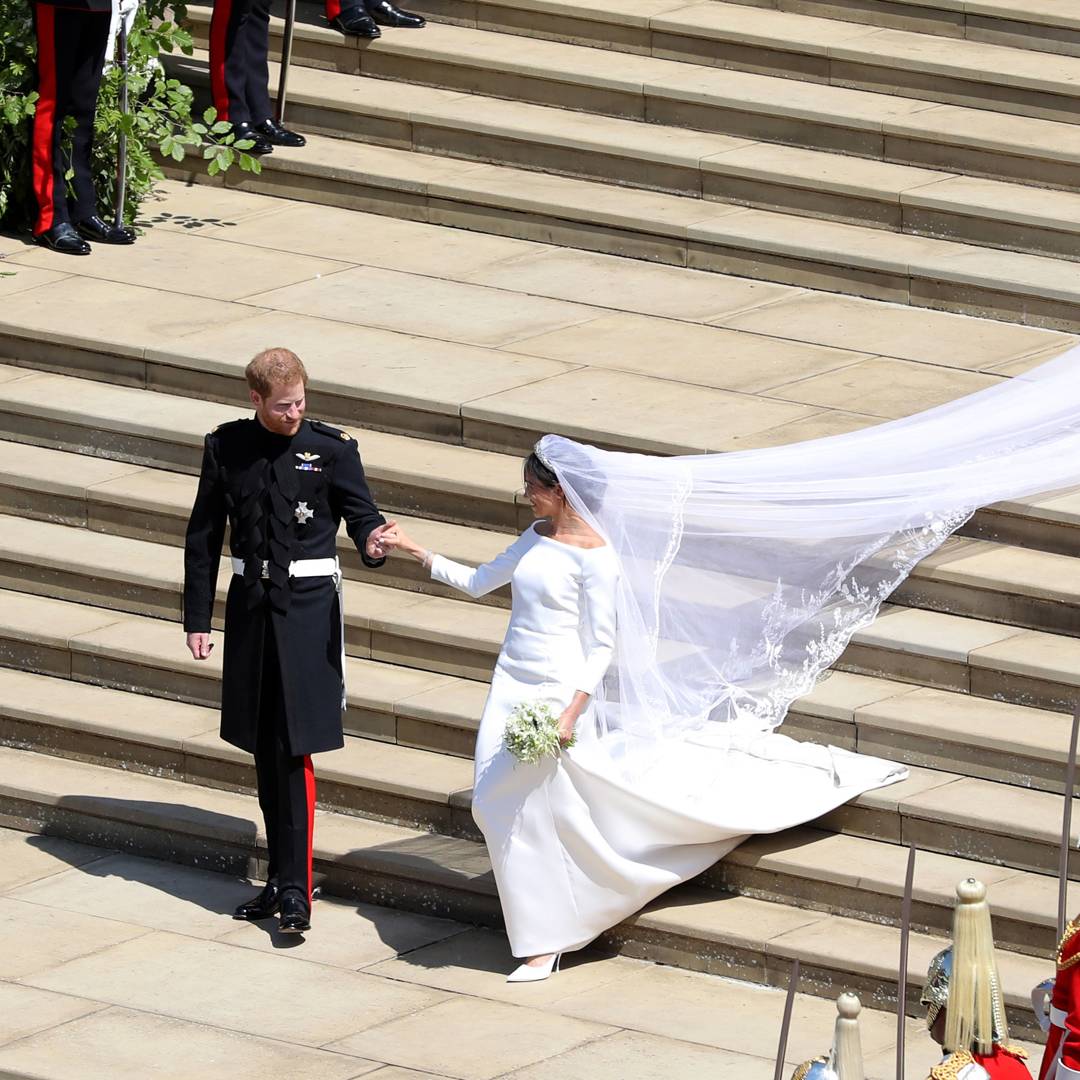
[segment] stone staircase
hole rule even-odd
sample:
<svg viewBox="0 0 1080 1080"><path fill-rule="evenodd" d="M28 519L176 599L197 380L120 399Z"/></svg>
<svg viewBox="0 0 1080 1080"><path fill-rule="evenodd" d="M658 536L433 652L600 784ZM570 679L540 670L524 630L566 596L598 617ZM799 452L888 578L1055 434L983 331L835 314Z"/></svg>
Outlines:
<svg viewBox="0 0 1080 1080"><path fill-rule="evenodd" d="M1080 328L1079 19L1041 0L795 0L768 5L591 0L431 1L424 33L391 32L364 48L326 29L309 10L298 30L290 115L313 137L302 152L274 152L260 177L229 175L229 186L344 209L323 249L291 248L297 281L339 275L362 310L339 323L260 274L260 255L275 244L274 210L252 209L236 245L215 241L238 283L229 291L202 281L183 223L214 237L229 231L187 190L162 255L142 240L157 280L139 280L114 253L94 253L100 279L64 309L14 293L0 321L0 823L241 874L266 866L249 760L216 738L220 653L198 665L181 648L181 547L204 431L243 412L241 372L255 333L314 354L311 414L354 429L378 501L434 549L471 564L488 559L531 519L520 493L520 454L548 429L617 449L672 453L723 451L833 433L903 413L873 393L885 385L909 412L944 398L917 370L955 372L954 397L1062 350L1068 338L1011 325ZM991 887L1007 1002L1019 1034L1036 1035L1027 992L1051 967L1068 716L1080 694L1080 493L988 507L914 573L815 690L793 706L786 732L907 762L912 776L793 832L751 839L722 863L603 936L602 946L681 966L782 986L798 957L806 991L829 996L849 987L886 1009L895 998L898 917L907 844L919 846L908 1011L918 1013L917 986L949 923L955 881L973 872ZM395 557L379 572L365 568L345 541L348 747L320 761L316 868L331 893L497 925L495 886L469 810L472 741L507 615L505 592L472 604L425 579L413 561ZM348 209L430 223L421 258L385 257L394 242ZM837 299L789 288L793 285L997 318L992 323ZM838 407L805 384L847 365L858 370ZM533 241L622 256L582 268ZM685 354L692 329L703 354L737 358L722 374ZM537 314L529 329L499 320L516 302ZM176 306L152 324L130 315L164 298ZM36 253L11 260L24 273L54 274ZM589 367L580 342L619 361ZM205 83L204 56L176 63ZM409 289L424 288L425 303L408 315ZM208 9L193 6L192 24L204 36ZM347 254L381 251L358 271ZM171 330L204 318L206 333ZM476 319L444 314L474 304Z"/></svg>
<svg viewBox="0 0 1080 1080"><path fill-rule="evenodd" d="M304 151L275 151L259 177L232 175L226 182L249 190L754 278L1063 329L1080 328L1080 28L1050 0L1023 12L1006 3L962 4L957 0L848 0L755 4L645 0L630 6L605 0L473 0L469 4L420 3L435 21L423 33L391 32L376 42L357 42L327 28L315 7L302 10L290 80L290 119L313 137ZM173 63L188 81L206 87L205 53ZM205 45L210 9L189 8L198 43ZM177 165L171 175L199 176Z"/></svg>
<svg viewBox="0 0 1080 1080"><path fill-rule="evenodd" d="M1080 504L1074 495L986 509L921 566L874 625L859 633L835 671L793 709L787 731L908 762L912 777L788 834L753 839L709 872L604 936L604 944L633 955L778 984L797 955L808 987L825 995L850 984L881 1006L894 995L897 912L907 843L920 846L911 990L949 923L952 890L959 877L975 872L992 887L1008 997L1019 1032L1033 1033L1026 991L1045 972L1053 949L1059 826L1068 715L1080 681L1080 624L1075 618ZM0 813L7 824L238 872L257 871L261 857L250 761L216 738L219 656L199 665L185 656L180 629L181 542L204 430L238 413L236 375L174 341L167 362L147 350L138 361L87 339L84 349L8 338L4 347L20 364L0 368L0 742ZM345 541L348 748L320 762L316 864L331 892L488 923L499 919L493 884L469 809L471 743L506 618L505 594L478 605L447 594L398 556L381 572L364 569ZM392 414L396 432L356 431L379 502L449 556L475 563L493 555L529 518L519 492L520 450L535 434L511 414L490 417L477 428L486 450L432 439L432 415L402 397ZM375 392L356 377L322 399L336 420L364 414ZM611 431L604 440L632 449L637 435Z"/></svg>

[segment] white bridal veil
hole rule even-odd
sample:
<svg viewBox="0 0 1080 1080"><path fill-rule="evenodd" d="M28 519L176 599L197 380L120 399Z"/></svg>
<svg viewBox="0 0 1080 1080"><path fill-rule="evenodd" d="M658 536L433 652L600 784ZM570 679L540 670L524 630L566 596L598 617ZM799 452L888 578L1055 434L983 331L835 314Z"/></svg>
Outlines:
<svg viewBox="0 0 1080 1080"><path fill-rule="evenodd" d="M780 725L792 700L807 692L919 560L936 548L981 505L1080 484L1080 347L1053 361L970 396L910 417L843 435L783 447L710 455L667 458L605 451L549 434L538 449L557 474L572 504L613 547L620 561L617 658L596 701L599 728L652 739L691 734L741 741Z"/></svg>

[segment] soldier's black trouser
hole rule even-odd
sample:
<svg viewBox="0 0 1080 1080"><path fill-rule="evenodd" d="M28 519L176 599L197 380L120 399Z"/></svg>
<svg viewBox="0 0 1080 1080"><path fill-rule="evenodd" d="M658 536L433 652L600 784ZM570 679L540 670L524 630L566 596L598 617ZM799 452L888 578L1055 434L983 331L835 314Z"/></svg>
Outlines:
<svg viewBox="0 0 1080 1080"><path fill-rule="evenodd" d="M315 782L311 756L294 756L290 750L280 665L272 619L268 611L265 622L259 720L255 752L255 763L260 807L264 818L269 860L268 878L276 881L281 889L292 887L300 889L310 902L312 879L312 845L315 802Z"/></svg>
<svg viewBox="0 0 1080 1080"><path fill-rule="evenodd" d="M268 50L271 0L215 0L211 22L209 57L212 95L218 119L230 121L235 124L245 123L260 124L272 116L269 89Z"/></svg>
<svg viewBox="0 0 1080 1080"><path fill-rule="evenodd" d="M82 221L98 213L91 161L95 113L110 24L109 12L87 11L36 3L33 10L38 49L38 100L33 124L32 179L38 210L33 234L39 235L59 223ZM64 122L69 117L74 119L69 156L61 151ZM69 167L74 171L69 187L65 175Z"/></svg>

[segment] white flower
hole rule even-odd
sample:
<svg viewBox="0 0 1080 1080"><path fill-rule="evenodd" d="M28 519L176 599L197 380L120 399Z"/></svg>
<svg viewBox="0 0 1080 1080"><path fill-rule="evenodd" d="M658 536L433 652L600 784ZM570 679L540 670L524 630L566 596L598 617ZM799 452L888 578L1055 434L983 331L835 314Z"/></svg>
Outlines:
<svg viewBox="0 0 1080 1080"><path fill-rule="evenodd" d="M522 702L512 710L504 732L504 747L522 764L535 764L547 757L558 758L562 747L558 731L558 719L546 702ZM572 737L568 745L574 745Z"/></svg>

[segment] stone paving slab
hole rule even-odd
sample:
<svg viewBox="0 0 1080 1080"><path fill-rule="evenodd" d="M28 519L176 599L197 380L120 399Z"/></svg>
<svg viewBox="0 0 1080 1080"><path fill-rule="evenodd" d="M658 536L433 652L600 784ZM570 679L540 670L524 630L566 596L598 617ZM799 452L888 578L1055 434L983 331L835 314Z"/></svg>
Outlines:
<svg viewBox="0 0 1080 1080"><path fill-rule="evenodd" d="M520 1005L476 999L456 998L364 1031L330 1045L333 1049L425 1071L434 1069L461 1080L489 1080L614 1033L615 1027L552 1015Z"/></svg>
<svg viewBox="0 0 1080 1080"><path fill-rule="evenodd" d="M652 377L659 371L670 371L669 359L674 357L680 380L703 386L749 394L763 394L794 379L802 379L843 368L868 358L865 352L847 351L690 323L619 312L580 325L532 337L505 347L509 350L576 364L631 372Z"/></svg>
<svg viewBox="0 0 1080 1080"><path fill-rule="evenodd" d="M1077 338L1047 330L985 320L944 312L931 313L906 306L820 293L804 292L779 300L775 305L709 320L732 328L847 349L854 349L922 363L984 371L1048 348L1067 349Z"/></svg>
<svg viewBox="0 0 1080 1080"><path fill-rule="evenodd" d="M270 1009L266 997L253 989L276 986L281 976L274 956L251 950L245 951L243 978L237 978L237 949L226 945L160 931L138 932L138 940L105 948L91 956L52 966L50 970L23 977L27 984L205 1024L223 1023L232 1029L275 1039L282 1033L284 1003L276 996ZM447 995L308 961L292 962L288 974L288 1025L290 1042L317 1047L444 1001ZM216 987L214 995L207 995L208 987Z"/></svg>
<svg viewBox="0 0 1080 1080"><path fill-rule="evenodd" d="M80 273L81 277L140 285L150 282L157 288L221 301L236 300L258 293L314 279L346 268L348 263L306 257L287 252L266 251L258 260L239 247L206 246L214 243L209 237L165 231L149 231L132 247L101 245ZM36 247L9 259L12 263L35 267L55 268L56 253Z"/></svg>
<svg viewBox="0 0 1080 1080"><path fill-rule="evenodd" d="M37 1032L64 1025L71 1021L108 1007L100 1003L21 986L12 982L0 981L0 1047L33 1035Z"/></svg>
<svg viewBox="0 0 1080 1080"><path fill-rule="evenodd" d="M32 836L7 830L0 830L0 893L65 872L72 867L90 863L103 857L101 849L79 844L60 837Z"/></svg>
<svg viewBox="0 0 1080 1080"><path fill-rule="evenodd" d="M292 1044L275 1037L255 1038L234 1031L133 1009L109 1008L70 1023L47 1030L0 1049L0 1068L5 1075L46 1080L142 1080L149 1076L166 1080L192 1080L192 1076L213 1080L254 1080L276 1075L295 1080L345 1080L374 1075L381 1064Z"/></svg>

